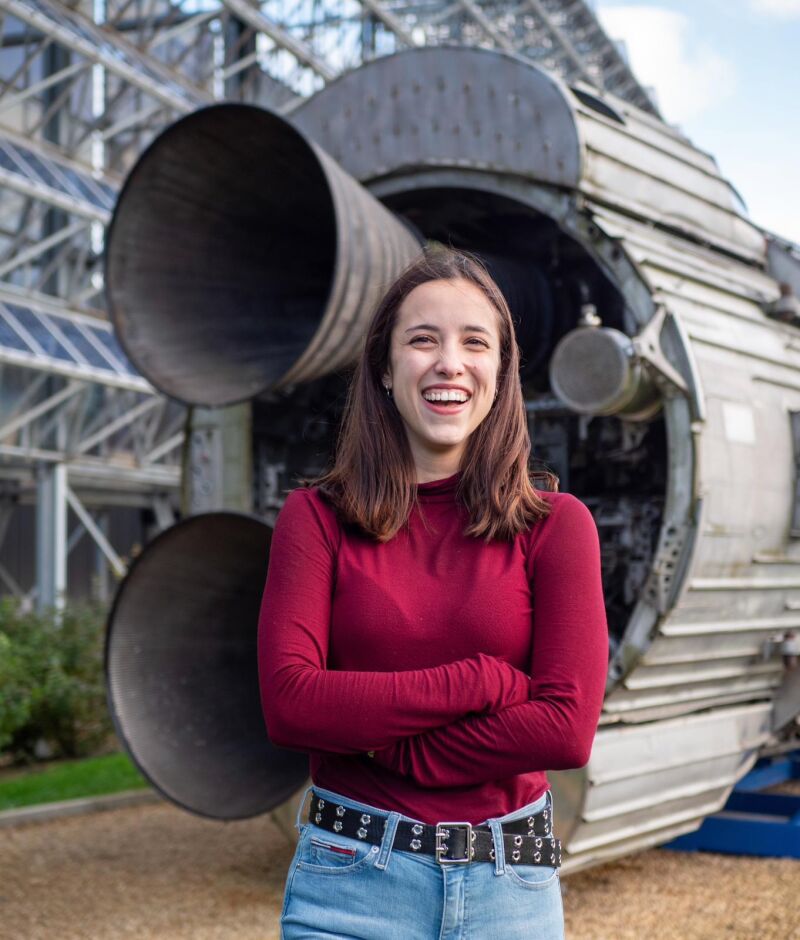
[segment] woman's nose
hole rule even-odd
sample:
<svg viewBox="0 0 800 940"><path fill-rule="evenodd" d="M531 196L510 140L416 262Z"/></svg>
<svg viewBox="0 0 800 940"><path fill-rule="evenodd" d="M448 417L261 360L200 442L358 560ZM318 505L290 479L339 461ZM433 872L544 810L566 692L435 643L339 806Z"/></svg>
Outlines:
<svg viewBox="0 0 800 940"><path fill-rule="evenodd" d="M437 366L437 371L447 375L457 374L463 371L463 364L459 355L457 349L451 349L442 345Z"/></svg>

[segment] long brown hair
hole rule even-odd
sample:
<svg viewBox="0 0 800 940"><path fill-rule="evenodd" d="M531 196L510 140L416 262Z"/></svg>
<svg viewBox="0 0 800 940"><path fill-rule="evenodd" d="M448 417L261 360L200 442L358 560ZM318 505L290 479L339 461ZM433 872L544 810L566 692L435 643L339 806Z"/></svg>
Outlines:
<svg viewBox="0 0 800 940"><path fill-rule="evenodd" d="M477 256L437 245L426 249L389 287L374 312L349 388L333 467L317 479L304 481L304 485L317 485L342 518L382 542L390 540L407 521L416 500L416 470L402 419L393 401L387 397L381 379L388 365L391 336L401 304L414 288L429 281L463 279L479 287L499 315L500 357L496 400L486 417L471 435L463 457L457 497L468 510L470 522L464 533L470 536L509 540L549 513L549 503L535 492L528 466L531 446L519 376L520 356L509 307L498 286ZM557 476L545 471L542 475L550 488L557 489Z"/></svg>

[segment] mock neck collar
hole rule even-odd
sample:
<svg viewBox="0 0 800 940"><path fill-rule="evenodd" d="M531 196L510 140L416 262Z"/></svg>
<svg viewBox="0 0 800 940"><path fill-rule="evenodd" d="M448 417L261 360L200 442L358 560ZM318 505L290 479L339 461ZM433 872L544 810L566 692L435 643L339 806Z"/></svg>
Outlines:
<svg viewBox="0 0 800 940"><path fill-rule="evenodd" d="M423 483L417 484L416 489L418 499L423 502L438 501L452 501L462 476L462 471L459 470L454 474L448 477Z"/></svg>

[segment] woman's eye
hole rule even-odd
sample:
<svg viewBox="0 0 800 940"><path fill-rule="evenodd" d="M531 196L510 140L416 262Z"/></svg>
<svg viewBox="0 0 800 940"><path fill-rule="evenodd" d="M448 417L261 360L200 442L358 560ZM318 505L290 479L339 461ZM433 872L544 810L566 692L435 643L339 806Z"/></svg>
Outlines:
<svg viewBox="0 0 800 940"><path fill-rule="evenodd" d="M477 337L472 337L468 339L469 344L470 343L476 344L483 347L488 348L488 344L483 340Z"/></svg>
<svg viewBox="0 0 800 940"><path fill-rule="evenodd" d="M431 337L422 335L418 336L412 337L411 343L415 344L421 341L425 342L432 341Z"/></svg>

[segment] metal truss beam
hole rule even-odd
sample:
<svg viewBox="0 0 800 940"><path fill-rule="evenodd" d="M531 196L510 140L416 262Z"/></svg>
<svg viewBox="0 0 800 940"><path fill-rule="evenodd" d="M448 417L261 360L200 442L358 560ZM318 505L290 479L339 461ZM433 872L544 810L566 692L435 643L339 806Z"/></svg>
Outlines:
<svg viewBox="0 0 800 940"><path fill-rule="evenodd" d="M525 0L526 4L546 27L560 46L566 56L580 75L587 81L593 81L584 61L567 35L555 22L553 18L540 0Z"/></svg>
<svg viewBox="0 0 800 940"><path fill-rule="evenodd" d="M507 52L517 52L516 48L513 42L502 34L502 33L492 22L483 11L480 6L471 0L457 0L459 7L466 12L495 43L500 48Z"/></svg>
<svg viewBox="0 0 800 940"><path fill-rule="evenodd" d="M306 66L326 81L332 80L336 76L337 72L315 53L308 44L295 38L287 31L245 0L222 0L224 6L237 16L240 20L272 39L276 44L290 53L302 64Z"/></svg>
<svg viewBox="0 0 800 940"><path fill-rule="evenodd" d="M10 260L4 264L0 264L0 279L20 266L35 260L43 253L50 250L63 242L72 238L87 228L88 221L78 221L59 230L49 237L41 240L22 251L15 253Z"/></svg>
<svg viewBox="0 0 800 940"><path fill-rule="evenodd" d="M150 488L155 492L174 489L178 486L186 415L185 407L151 392L145 394L40 374L30 383L19 371L5 365L0 373L0 400L5 408L0 420L0 456L4 457L4 474L16 465L18 479L26 479L35 463L68 463L72 474L79 474L84 488L93 489L91 480L97 480L101 489Z"/></svg>
<svg viewBox="0 0 800 940"><path fill-rule="evenodd" d="M406 30L401 21L381 0L360 0L362 6L364 7L386 26L397 37L401 44L410 47L419 45L411 33Z"/></svg>
<svg viewBox="0 0 800 940"><path fill-rule="evenodd" d="M103 65L108 71L181 114L214 100L212 95L191 83L156 59L142 53L117 32L100 27L76 11L50 0L0 0L0 8L6 10L16 18L93 62Z"/></svg>
<svg viewBox="0 0 800 940"><path fill-rule="evenodd" d="M68 485L65 493L67 502L81 522L83 526L103 554L107 559L117 575L122 578L127 573L127 568L120 557L113 548L105 535L95 522L91 515Z"/></svg>

